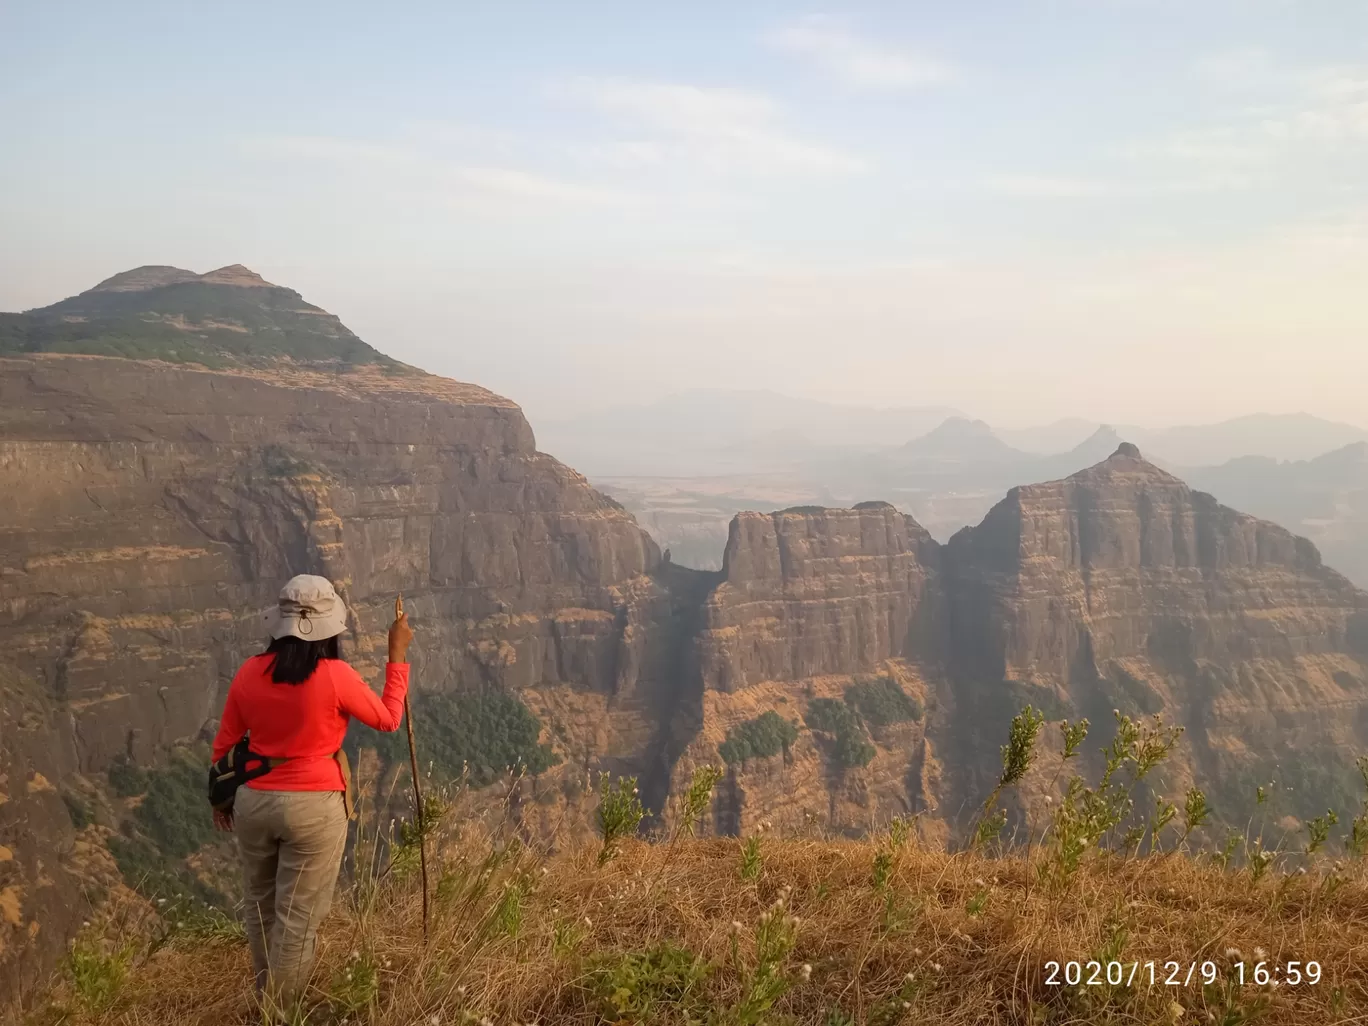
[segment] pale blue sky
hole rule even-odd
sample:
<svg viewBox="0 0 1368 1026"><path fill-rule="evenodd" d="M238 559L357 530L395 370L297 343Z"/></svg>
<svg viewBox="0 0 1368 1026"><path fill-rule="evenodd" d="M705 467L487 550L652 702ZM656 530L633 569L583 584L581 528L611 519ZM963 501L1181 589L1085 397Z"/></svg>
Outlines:
<svg viewBox="0 0 1368 1026"><path fill-rule="evenodd" d="M1150 424L1299 408L1368 425L1368 5L1359 0L1020 0L1011 3L810 5L779 3L85 4L0 2L0 310L47 304L137 263L170 263L199 270L240 261L335 312L369 341L397 357L510 394L536 418L698 386L764 387L819 398L886 404L947 403L1007 425L1071 415Z"/></svg>

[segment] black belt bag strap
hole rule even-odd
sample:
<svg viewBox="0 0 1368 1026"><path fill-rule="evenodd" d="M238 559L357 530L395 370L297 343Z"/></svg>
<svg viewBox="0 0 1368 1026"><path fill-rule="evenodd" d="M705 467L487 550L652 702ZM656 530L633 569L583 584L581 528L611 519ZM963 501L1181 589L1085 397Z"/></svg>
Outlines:
<svg viewBox="0 0 1368 1026"><path fill-rule="evenodd" d="M210 766L208 780L208 796L211 806L216 810L226 812L232 809L237 789L247 782L262 776L286 761L288 757L277 758L267 757L251 751L249 737L245 736L220 759Z"/></svg>
<svg viewBox="0 0 1368 1026"><path fill-rule="evenodd" d="M291 757L267 757L251 751L249 737L244 737L220 759L211 765L208 778L208 797L211 805L216 811L228 812L232 810L237 789L249 781L262 776L287 761ZM355 790L348 758L344 750L340 750L332 756L338 764L344 781L343 799L346 816L350 820L355 814Z"/></svg>

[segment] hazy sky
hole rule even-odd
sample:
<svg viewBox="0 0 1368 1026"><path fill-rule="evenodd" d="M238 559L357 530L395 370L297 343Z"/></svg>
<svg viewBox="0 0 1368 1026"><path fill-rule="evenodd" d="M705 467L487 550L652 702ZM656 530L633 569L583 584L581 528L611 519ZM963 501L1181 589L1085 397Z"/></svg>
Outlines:
<svg viewBox="0 0 1368 1026"><path fill-rule="evenodd" d="M0 3L0 310L45 305L132 265L163 262L199 270L239 261L336 313L365 339L399 358L507 393L540 418L695 386L765 387L816 398L888 404L949 404L1007 426L1071 415L1148 424L1301 409L1368 425L1368 3L1358 0L1021 0L811 6L782 3L338 3Z"/></svg>

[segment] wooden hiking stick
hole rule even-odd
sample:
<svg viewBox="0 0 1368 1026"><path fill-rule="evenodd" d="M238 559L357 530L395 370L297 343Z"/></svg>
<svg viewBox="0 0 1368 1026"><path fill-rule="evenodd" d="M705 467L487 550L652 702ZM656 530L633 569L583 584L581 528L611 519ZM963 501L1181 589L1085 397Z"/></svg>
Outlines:
<svg viewBox="0 0 1368 1026"><path fill-rule="evenodd" d="M406 691L404 703L405 720L409 752L415 804L420 856L420 871L422 890L423 941L428 942L429 928L429 890L426 857L426 844L425 811L417 759L410 696ZM396 597L395 610L395 620L404 616L402 593Z"/></svg>

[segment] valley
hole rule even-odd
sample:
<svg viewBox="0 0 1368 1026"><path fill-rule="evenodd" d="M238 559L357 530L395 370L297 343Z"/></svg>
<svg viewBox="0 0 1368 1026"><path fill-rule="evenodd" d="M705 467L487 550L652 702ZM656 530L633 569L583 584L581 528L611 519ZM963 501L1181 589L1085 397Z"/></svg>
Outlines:
<svg viewBox="0 0 1368 1026"><path fill-rule="evenodd" d="M620 503L542 449L518 405L485 389L394 364L336 326L302 340L298 296L243 269L205 275L157 267L124 274L56 308L80 314L25 313L23 340L0 357L0 908L0 980L28 985L57 957L98 896L155 868L193 886L217 887L214 847L194 828L193 770L236 666L261 646L256 616L290 574L315 571L336 581L353 614L343 653L371 681L379 677L386 609L401 591L414 625L414 695L435 771L456 775L465 761L523 837L536 838L578 815L586 778L633 776L658 823L699 766L726 770L699 828L710 835L748 835L760 824L857 836L911 815L926 842L955 842L989 790L1011 718L1030 704L1052 724L1087 717L1104 744L1116 715L1161 716L1187 729L1183 751L1152 784L1160 795L1205 788L1223 823L1245 818L1256 788L1274 781L1273 808L1291 823L1356 804L1354 758L1368 749L1368 595L1327 564L1310 540L1222 504L1103 430L1061 457L1022 455L974 422L953 419L914 444L831 459L833 487L815 494L785 470L772 476L623 484ZM107 320L185 334L174 350L111 355ZM930 476L934 532L903 506L879 498L911 468ZM354 738L369 798L387 808L385 744ZM1040 770L1005 804L1010 827L1057 784ZM499 726L497 742L442 727L464 716ZM647 529L677 531L669 561ZM698 558L724 537L716 567ZM977 522L950 532L955 515Z"/></svg>

